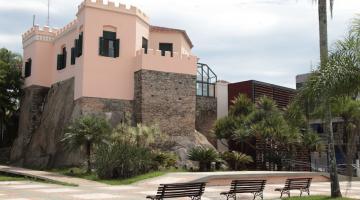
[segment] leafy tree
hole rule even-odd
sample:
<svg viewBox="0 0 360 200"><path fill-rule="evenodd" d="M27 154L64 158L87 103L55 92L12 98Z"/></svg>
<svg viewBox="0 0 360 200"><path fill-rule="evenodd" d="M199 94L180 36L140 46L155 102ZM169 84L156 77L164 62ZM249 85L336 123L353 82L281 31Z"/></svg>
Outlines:
<svg viewBox="0 0 360 200"><path fill-rule="evenodd" d="M209 171L211 167L211 163L219 160L219 156L218 152L214 149L210 148L197 147L193 148L189 151L188 156L189 160L196 161L200 162L199 163L199 170L202 171Z"/></svg>
<svg viewBox="0 0 360 200"><path fill-rule="evenodd" d="M73 124L68 127L66 131L62 140L61 140L69 150L75 150L81 147L85 147L87 159L87 172L90 173L91 171L91 156L94 145L97 145L107 143L111 133L111 129L109 124L104 118L93 116L83 116L83 117L76 119Z"/></svg>
<svg viewBox="0 0 360 200"><path fill-rule="evenodd" d="M350 97L345 97L343 98L338 98L337 102L333 105L333 109L336 116L338 116L342 119L343 123L343 136L344 140L345 148L339 148L346 159L348 177L353 177L353 170L352 166L357 150L357 139L360 133L360 101L354 99Z"/></svg>
<svg viewBox="0 0 360 200"><path fill-rule="evenodd" d="M21 66L22 60L21 56L10 51L4 48L0 49L0 134L2 138L6 128L11 122L12 124L13 115L19 108L19 104L21 93L21 87L23 83L23 80L21 76L21 72L20 68Z"/></svg>

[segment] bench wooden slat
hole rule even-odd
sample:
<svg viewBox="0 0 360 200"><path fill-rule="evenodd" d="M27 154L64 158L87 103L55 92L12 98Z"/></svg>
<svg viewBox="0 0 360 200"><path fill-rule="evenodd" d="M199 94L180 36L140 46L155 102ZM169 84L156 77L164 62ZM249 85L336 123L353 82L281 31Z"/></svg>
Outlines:
<svg viewBox="0 0 360 200"><path fill-rule="evenodd" d="M285 185L283 188L276 188L275 191L277 191L281 192L281 194L280 198L284 195L282 194L287 194L290 198L290 190L300 190L300 195L301 197L303 192L308 192L306 193L310 194L310 187L312 179L313 178L292 178L286 180Z"/></svg>
<svg viewBox="0 0 360 200"><path fill-rule="evenodd" d="M230 189L229 191L220 193L222 195L226 195L227 199L232 198L238 193L253 193L254 195L254 200L257 196L261 197L262 200L263 198L263 191L265 187L266 181L267 180L233 180L231 183Z"/></svg>
<svg viewBox="0 0 360 200"><path fill-rule="evenodd" d="M198 183L187 183L167 184L162 184L158 187L157 194L153 196L148 196L145 198L156 199L172 198L183 197L192 197L190 198L197 197L201 197L204 192L206 183L202 182Z"/></svg>

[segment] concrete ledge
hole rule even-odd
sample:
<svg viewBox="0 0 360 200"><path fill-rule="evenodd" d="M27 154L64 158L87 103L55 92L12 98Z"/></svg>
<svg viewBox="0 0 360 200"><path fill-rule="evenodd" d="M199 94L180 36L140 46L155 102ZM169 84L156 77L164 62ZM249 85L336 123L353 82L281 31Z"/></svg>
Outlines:
<svg viewBox="0 0 360 200"><path fill-rule="evenodd" d="M50 172L40 171L10 166L6 166L0 165L0 172L16 175L27 177L52 183L64 185L75 186L107 186L106 184L100 183L97 182L84 179L77 178L65 176L63 175Z"/></svg>

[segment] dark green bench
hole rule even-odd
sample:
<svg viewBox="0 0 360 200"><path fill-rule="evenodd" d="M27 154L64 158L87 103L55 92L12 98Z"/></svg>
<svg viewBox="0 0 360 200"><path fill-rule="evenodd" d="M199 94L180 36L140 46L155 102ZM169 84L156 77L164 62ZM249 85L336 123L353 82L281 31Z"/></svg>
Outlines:
<svg viewBox="0 0 360 200"><path fill-rule="evenodd" d="M227 200L232 199L236 200L236 194L241 193L252 193L254 196L253 200L254 199L257 197L261 197L259 198L263 199L263 191L265 187L266 183L266 180L233 180L229 191L220 193L220 195L222 195L226 196Z"/></svg>
<svg viewBox="0 0 360 200"><path fill-rule="evenodd" d="M291 179L287 179L285 185L285 187L281 188L276 188L275 191L277 191L281 192L281 194L280 198L285 194L287 194L289 198L290 196L290 191L293 190L299 190L300 192L300 196L302 196L303 192L306 192L309 196L310 194L310 187L312 179L313 178L293 178Z"/></svg>
<svg viewBox="0 0 360 200"><path fill-rule="evenodd" d="M197 183L190 183L170 184L161 184L158 188L157 194L152 196L148 196L146 197L147 199L156 200L161 200L171 198L176 198L187 197L191 199L192 200L201 200L201 196L202 196L205 190L205 187L206 183L204 182L201 182Z"/></svg>

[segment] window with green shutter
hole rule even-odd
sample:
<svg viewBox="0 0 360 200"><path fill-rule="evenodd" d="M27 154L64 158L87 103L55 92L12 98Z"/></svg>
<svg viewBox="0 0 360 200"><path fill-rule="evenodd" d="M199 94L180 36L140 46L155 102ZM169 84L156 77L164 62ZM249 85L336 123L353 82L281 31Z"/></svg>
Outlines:
<svg viewBox="0 0 360 200"><path fill-rule="evenodd" d="M61 70L65 68L66 68L66 60L67 54L66 47L63 47L62 50L62 54L58 54L57 57L57 70Z"/></svg>
<svg viewBox="0 0 360 200"><path fill-rule="evenodd" d="M148 40L147 39L143 37L142 40L142 47L144 50L145 54L147 54L148 46Z"/></svg>
<svg viewBox="0 0 360 200"><path fill-rule="evenodd" d="M80 57L82 55L83 47L83 32L81 32L79 36L79 39L77 39L76 46L77 51L76 53L76 57Z"/></svg>
<svg viewBox="0 0 360 200"><path fill-rule="evenodd" d="M26 78L30 76L31 76L31 70L32 60L30 57L25 63L25 73L24 74L25 78Z"/></svg>
<svg viewBox="0 0 360 200"><path fill-rule="evenodd" d="M103 36L99 38L99 55L107 57L112 57L114 58L119 57L120 49L120 40L116 38L116 32L104 31L103 32Z"/></svg>
<svg viewBox="0 0 360 200"><path fill-rule="evenodd" d="M71 65L74 65L75 63L76 58L76 54L75 47L73 48L71 48Z"/></svg>

